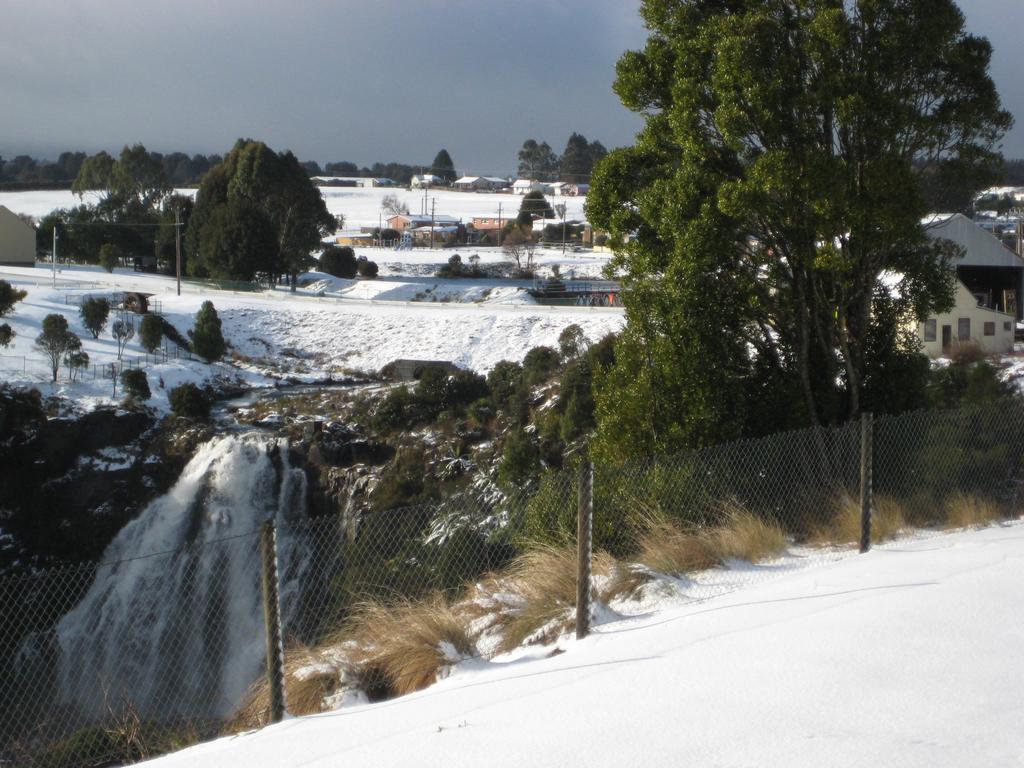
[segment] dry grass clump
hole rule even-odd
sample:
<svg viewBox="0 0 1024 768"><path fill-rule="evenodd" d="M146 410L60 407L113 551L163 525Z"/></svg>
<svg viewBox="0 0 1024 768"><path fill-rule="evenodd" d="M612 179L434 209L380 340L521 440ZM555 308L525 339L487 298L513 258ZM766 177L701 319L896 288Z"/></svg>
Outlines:
<svg viewBox="0 0 1024 768"><path fill-rule="evenodd" d="M479 634L493 632L500 636L494 651L502 654L527 643L548 643L574 625L577 588L577 551L575 547L538 544L514 559L504 571L490 575L475 585L461 608L465 615L475 622ZM624 567L606 552L596 552L593 557L592 576L597 587L595 599L604 602L635 591L649 579L648 575Z"/></svg>
<svg viewBox="0 0 1024 768"><path fill-rule="evenodd" d="M370 599L357 605L337 633L315 649L298 646L288 650L285 660L286 709L293 715L307 715L334 708L331 702L346 691L359 691L372 701L402 695L425 688L436 681L449 666L474 653L475 647L463 620L441 596L436 595L421 601L402 600L388 603ZM269 722L269 686L262 675L249 691L243 704L231 720L227 732L235 732L261 727Z"/></svg>
<svg viewBox="0 0 1024 768"><path fill-rule="evenodd" d="M461 659L473 655L475 647L462 617L438 594L424 600L414 601L405 599L387 603L375 600L368 600L358 604L334 640L335 645L347 644L350 649L349 658L362 678L378 679L392 696L401 695L423 689L438 680L443 671Z"/></svg>
<svg viewBox="0 0 1024 768"><path fill-rule="evenodd" d="M753 514L738 502L732 501L723 504L720 510L721 524L709 533L709 538L712 543L714 551L720 560L735 558L753 563L770 558L785 551L788 545L787 535L780 525L774 521Z"/></svg>
<svg viewBox="0 0 1024 768"><path fill-rule="evenodd" d="M894 538L907 527L907 517L903 504L897 499L887 496L875 496L872 501L871 536L872 543L880 543ZM831 527L818 537L835 544L853 544L861 541L862 515L860 501L846 495L837 502L839 507Z"/></svg>
<svg viewBox="0 0 1024 768"><path fill-rule="evenodd" d="M944 505L945 519L945 525L950 528L965 528L986 526L1003 518L1003 512L999 505L987 499L963 493L957 493L947 498Z"/></svg>
<svg viewBox="0 0 1024 768"><path fill-rule="evenodd" d="M285 653L285 694L288 712L295 715L306 715L325 711L327 700L347 687L352 687L349 681L353 678L353 669L342 653L332 653L324 649L314 650L304 646L293 646ZM225 732L232 733L262 727L269 723L270 709L270 695L266 675L262 676L251 686L242 705L229 722Z"/></svg>
<svg viewBox="0 0 1024 768"><path fill-rule="evenodd" d="M687 532L662 513L649 511L642 514L639 519L640 533L638 541L639 550L635 560L651 570L673 576L680 576L690 572L709 569L721 563L719 550L713 537L706 532Z"/></svg>

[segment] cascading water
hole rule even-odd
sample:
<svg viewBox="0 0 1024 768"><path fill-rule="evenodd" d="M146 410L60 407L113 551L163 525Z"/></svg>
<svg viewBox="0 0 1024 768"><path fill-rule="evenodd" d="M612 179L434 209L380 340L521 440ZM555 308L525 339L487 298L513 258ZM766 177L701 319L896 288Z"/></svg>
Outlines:
<svg viewBox="0 0 1024 768"><path fill-rule="evenodd" d="M270 518L282 523L306 513L305 474L289 465L287 442L257 434L218 436L200 448L172 489L123 529L107 549L103 561L117 564L101 568L87 594L56 626L55 637L59 654L56 687L59 703L73 706L86 715L97 715L128 700L143 717L170 718L180 716L222 718L232 713L264 663L264 631L260 587L259 526ZM279 529L282 605L287 606L304 573L302 547L288 535L286 526Z"/></svg>

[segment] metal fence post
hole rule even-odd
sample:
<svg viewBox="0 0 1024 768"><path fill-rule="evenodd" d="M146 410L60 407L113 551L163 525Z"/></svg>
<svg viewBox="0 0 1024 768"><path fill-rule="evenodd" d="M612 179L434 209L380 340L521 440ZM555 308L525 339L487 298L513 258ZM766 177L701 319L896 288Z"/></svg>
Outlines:
<svg viewBox="0 0 1024 768"><path fill-rule="evenodd" d="M576 628L576 639L581 639L589 635L591 611L591 576L593 497L593 464L586 460L580 467L578 494L578 528L577 533L578 555Z"/></svg>
<svg viewBox="0 0 1024 768"><path fill-rule="evenodd" d="M262 592L265 623L266 651L266 667L270 698L269 722L276 723L282 721L285 711L284 667L279 598L276 535L276 529L273 521L268 520L263 524L261 532L262 566Z"/></svg>
<svg viewBox="0 0 1024 768"><path fill-rule="evenodd" d="M860 479L861 530L860 553L867 553L871 547L872 485L873 445L873 420L871 412L864 412L861 417L861 456Z"/></svg>

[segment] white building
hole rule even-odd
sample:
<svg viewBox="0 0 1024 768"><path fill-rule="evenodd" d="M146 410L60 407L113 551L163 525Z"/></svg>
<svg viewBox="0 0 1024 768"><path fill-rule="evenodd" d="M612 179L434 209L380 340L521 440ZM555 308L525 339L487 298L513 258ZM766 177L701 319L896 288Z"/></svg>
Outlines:
<svg viewBox="0 0 1024 768"><path fill-rule="evenodd" d="M512 185L513 193L523 195L533 191L539 191L545 194L551 194L551 189L550 185L544 183L534 179L517 179Z"/></svg>
<svg viewBox="0 0 1024 768"><path fill-rule="evenodd" d="M1013 352L1015 324L1014 315L983 306L964 284L957 280L954 308L948 312L933 316L920 323L918 329L925 353L930 357L935 358L948 354L959 344L975 344L988 354L1004 354Z"/></svg>
<svg viewBox="0 0 1024 768"><path fill-rule="evenodd" d="M35 263L36 251L36 229L4 206L0 206L0 265L9 266L33 267Z"/></svg>
<svg viewBox="0 0 1024 768"><path fill-rule="evenodd" d="M934 358L949 353L957 344L974 343L987 353L1008 353L1013 351L1015 328L1023 309L1020 299L1024 285L1024 259L965 215L933 215L923 222L927 233L931 238L950 240L964 251L954 265L957 281L954 307L949 312L933 316L918 324L918 331L926 353Z"/></svg>
<svg viewBox="0 0 1024 768"><path fill-rule="evenodd" d="M444 186L445 182L444 178L438 175L430 174L418 174L411 177L410 188L417 189L432 188L438 186Z"/></svg>

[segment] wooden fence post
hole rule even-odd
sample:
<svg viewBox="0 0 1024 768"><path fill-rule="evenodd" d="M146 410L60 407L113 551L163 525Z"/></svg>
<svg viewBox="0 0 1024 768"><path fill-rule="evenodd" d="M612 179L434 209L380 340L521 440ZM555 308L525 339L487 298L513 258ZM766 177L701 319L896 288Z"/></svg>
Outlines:
<svg viewBox="0 0 1024 768"><path fill-rule="evenodd" d="M866 412L861 415L861 456L860 479L861 530L860 553L867 553L871 547L872 498L873 494L872 480L873 450L873 419L871 413Z"/></svg>
<svg viewBox="0 0 1024 768"><path fill-rule="evenodd" d="M590 630L591 604L592 521L593 515L593 464L585 460L580 467L578 493L578 529L577 533L578 553L578 561L576 619L576 638L581 639L587 636Z"/></svg>
<svg viewBox="0 0 1024 768"><path fill-rule="evenodd" d="M266 650L266 667L270 698L269 722L276 723L282 721L285 711L284 667L279 598L276 535L274 521L269 520L263 523L261 534L262 566L262 593L265 624Z"/></svg>

